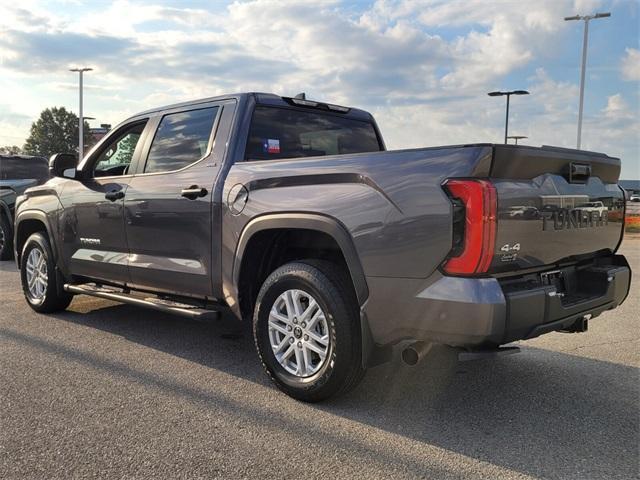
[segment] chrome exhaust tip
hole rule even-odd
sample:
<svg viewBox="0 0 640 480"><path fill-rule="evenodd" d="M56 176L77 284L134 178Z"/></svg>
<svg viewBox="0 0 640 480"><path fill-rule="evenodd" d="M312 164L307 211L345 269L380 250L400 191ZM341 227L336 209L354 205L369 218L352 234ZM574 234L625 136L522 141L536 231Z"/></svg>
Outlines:
<svg viewBox="0 0 640 480"><path fill-rule="evenodd" d="M403 350L401 356L404 363L410 366L414 366L418 364L426 355L431 349L433 344L424 342L415 342L407 347Z"/></svg>

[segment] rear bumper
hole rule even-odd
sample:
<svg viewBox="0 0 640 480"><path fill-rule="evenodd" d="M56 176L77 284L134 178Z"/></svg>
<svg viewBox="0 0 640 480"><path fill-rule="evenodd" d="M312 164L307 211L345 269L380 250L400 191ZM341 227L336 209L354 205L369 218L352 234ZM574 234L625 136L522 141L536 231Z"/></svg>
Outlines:
<svg viewBox="0 0 640 480"><path fill-rule="evenodd" d="M566 285L544 284L538 273L515 279L501 280L494 278L459 278L439 275L426 286L407 281L402 285L377 280L370 282L370 299L363 308L374 343L378 345L389 345L404 341L430 341L461 347L494 346L538 336L545 333L569 328L587 315L594 317L621 304L629 292L631 271L623 255L615 255L595 260L592 264L566 269ZM411 298L407 294L411 289L419 287Z"/></svg>
<svg viewBox="0 0 640 480"><path fill-rule="evenodd" d="M591 315L592 318L607 310L615 308L625 300L630 288L631 271L624 256L618 255L607 258L605 262L584 268L581 274L581 279L572 299L570 295L560 296L555 285L544 285L525 291L512 290L509 285L503 285L508 311L507 326L502 343L506 343L514 340L534 338L542 334L567 328L586 315Z"/></svg>

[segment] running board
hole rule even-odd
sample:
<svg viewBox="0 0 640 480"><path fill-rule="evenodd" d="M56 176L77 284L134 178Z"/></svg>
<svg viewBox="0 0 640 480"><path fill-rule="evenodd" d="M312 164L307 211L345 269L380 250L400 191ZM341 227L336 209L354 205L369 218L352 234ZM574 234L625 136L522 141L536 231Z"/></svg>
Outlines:
<svg viewBox="0 0 640 480"><path fill-rule="evenodd" d="M144 307L196 320L203 321L214 320L219 318L220 312L215 310L201 308L193 305L171 301L154 297L142 298L131 295L115 288L105 287L89 284L64 284L64 290L71 293L87 295L106 299L128 304Z"/></svg>

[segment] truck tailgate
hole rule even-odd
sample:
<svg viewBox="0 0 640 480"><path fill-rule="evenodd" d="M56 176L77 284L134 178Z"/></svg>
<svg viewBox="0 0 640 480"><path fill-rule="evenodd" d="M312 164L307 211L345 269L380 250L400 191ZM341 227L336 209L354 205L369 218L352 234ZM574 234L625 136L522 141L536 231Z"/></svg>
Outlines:
<svg viewBox="0 0 640 480"><path fill-rule="evenodd" d="M598 252L607 253L615 251L622 237L624 209L624 194L617 184L620 171L620 160L601 154L553 147L495 146L490 176L497 193L497 223L495 249L490 271L496 273L513 271L575 261Z"/></svg>

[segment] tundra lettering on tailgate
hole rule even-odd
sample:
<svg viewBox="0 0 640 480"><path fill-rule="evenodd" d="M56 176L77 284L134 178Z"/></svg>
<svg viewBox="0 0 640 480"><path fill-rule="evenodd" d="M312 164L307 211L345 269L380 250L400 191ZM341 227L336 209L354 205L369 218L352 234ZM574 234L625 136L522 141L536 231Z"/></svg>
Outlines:
<svg viewBox="0 0 640 480"><path fill-rule="evenodd" d="M559 230L585 228L592 228L604 226L608 224L608 211L601 212L595 211L587 211L576 209L572 210L566 209L559 209L552 212L542 212L543 226L543 230Z"/></svg>

